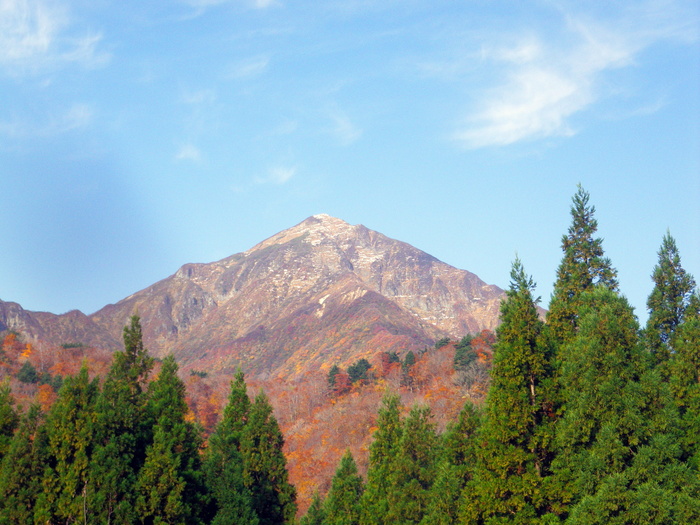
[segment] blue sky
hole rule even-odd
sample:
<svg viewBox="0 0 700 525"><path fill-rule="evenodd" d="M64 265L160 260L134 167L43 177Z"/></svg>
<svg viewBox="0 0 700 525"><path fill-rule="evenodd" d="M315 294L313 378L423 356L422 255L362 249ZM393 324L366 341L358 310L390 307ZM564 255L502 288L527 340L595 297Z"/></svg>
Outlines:
<svg viewBox="0 0 700 525"><path fill-rule="evenodd" d="M90 313L170 275L186 262L210 262L243 250L315 213L327 213L410 243L452 265L472 271L488 282L505 288L516 252L534 278L546 307L561 256L560 241L569 226L569 202L579 182L591 193L606 251L618 271L622 289L643 319L658 249L667 228L676 239L685 268L700 279L700 8L695 0L575 1L331 0L320 2L273 0L177 0L144 2L99 0L0 0L0 299L59 314L74 308Z"/></svg>

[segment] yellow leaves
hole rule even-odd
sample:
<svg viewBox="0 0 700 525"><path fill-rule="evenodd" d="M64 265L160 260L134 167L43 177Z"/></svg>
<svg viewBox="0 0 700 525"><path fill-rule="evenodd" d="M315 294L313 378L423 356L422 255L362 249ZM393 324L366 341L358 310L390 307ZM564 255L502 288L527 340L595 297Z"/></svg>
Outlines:
<svg viewBox="0 0 700 525"><path fill-rule="evenodd" d="M33 348L31 343L26 343L24 351L20 354L20 358L27 358L32 354Z"/></svg>
<svg viewBox="0 0 700 525"><path fill-rule="evenodd" d="M57 396L53 389L50 385L44 384L38 387L37 398L36 396L37 401L41 407L42 411L47 412L56 400Z"/></svg>

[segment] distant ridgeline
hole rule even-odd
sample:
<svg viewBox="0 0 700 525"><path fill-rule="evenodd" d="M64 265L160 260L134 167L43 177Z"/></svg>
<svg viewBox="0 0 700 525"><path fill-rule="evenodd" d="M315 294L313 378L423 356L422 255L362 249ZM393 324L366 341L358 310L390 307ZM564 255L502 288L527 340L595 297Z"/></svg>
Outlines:
<svg viewBox="0 0 700 525"><path fill-rule="evenodd" d="M283 390L278 401L285 404L284 426L297 442L312 432L302 424L316 418L326 430L301 450L285 443L270 400L261 390L251 401L243 372L236 371L222 413L211 415L217 390L200 390L212 379L205 370L192 370L184 382L172 355L156 361L145 350L139 317L132 317L123 332L124 348L108 360L80 345L67 344L60 350L84 362L78 372L57 358L39 357L32 346L7 333L0 354L0 370L6 379L0 397L0 523L67 523L294 524L314 524L659 523L699 523L700 515L700 298L693 277L682 268L676 243L669 233L663 238L648 300L649 320L642 329L619 288L615 269L604 253L588 194L580 186L571 203L572 223L562 240L563 257L557 272L550 309L544 320L534 295L535 284L518 258L512 264L510 286L500 307L500 323L494 334L485 330L456 342L444 337L422 352L382 350L375 356L325 362L320 384L313 375L295 376L295 385L307 390ZM366 459L348 449L337 454L337 470L324 481L310 468L290 477L305 456L307 464L357 430L373 435ZM436 406L444 412L446 392L464 408L443 430L436 422ZM362 398L385 391L377 413L357 426L352 418L361 417ZM36 401L20 412L13 399L32 391ZM303 392L314 392L316 405L302 406ZM188 389L200 389L197 404L188 399ZM403 399L425 401L404 409Z"/></svg>

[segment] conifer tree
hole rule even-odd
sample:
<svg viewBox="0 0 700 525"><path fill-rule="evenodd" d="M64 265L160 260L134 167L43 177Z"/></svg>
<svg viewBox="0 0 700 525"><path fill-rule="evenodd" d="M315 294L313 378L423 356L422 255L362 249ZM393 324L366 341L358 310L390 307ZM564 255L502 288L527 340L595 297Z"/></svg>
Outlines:
<svg viewBox="0 0 700 525"><path fill-rule="evenodd" d="M103 389L98 399L97 442L90 469L95 488L89 507L99 523L132 523L136 521L134 488L138 472L143 464L148 444L152 442L152 429L146 409L147 396L144 390L153 362L143 344L141 327L139 317L134 314L124 332L125 351L115 352L113 363L104 382Z"/></svg>
<svg viewBox="0 0 700 525"><path fill-rule="evenodd" d="M99 393L98 380L89 381L87 366L83 364L79 373L74 377L68 377L63 384L56 402L52 407L47 418L46 427L50 455L53 459L53 464L48 466L43 477L43 492L37 511L44 521L53 521L66 523L90 521L86 513L88 495L93 489L89 474L89 464L95 444L94 437L96 414L96 400Z"/></svg>
<svg viewBox="0 0 700 525"><path fill-rule="evenodd" d="M357 466L349 448L342 457L331 483L331 487L326 498L323 509L324 513L323 524L328 525L355 525L359 524L360 507L359 503L363 490L363 482L358 473Z"/></svg>
<svg viewBox="0 0 700 525"><path fill-rule="evenodd" d="M241 525L258 525L258 519L252 507L252 499L250 491L244 484L243 473L243 457L241 451L241 445L244 430L248 421L250 409L250 402L243 372L239 368L231 384L231 391L221 420L210 437L204 460L204 471L207 485L213 500L211 509L212 525L224 525L235 522Z"/></svg>
<svg viewBox="0 0 700 525"><path fill-rule="evenodd" d="M495 349L491 383L486 402L486 416L480 434L484 446L479 449L477 468L470 486L476 498L466 504L463 515L475 520L502 519L508 518L520 522L534 520L548 512L549 502L544 480L550 473L554 427L545 410L548 402L548 384L552 375L549 352L543 341L543 324L538 315L532 293L535 284L525 273L520 260L516 259L511 270L511 282L506 299L501 306L501 323L497 329L498 339Z"/></svg>
<svg viewBox="0 0 700 525"><path fill-rule="evenodd" d="M382 519L386 523L418 523L423 519L428 507L430 490L435 480L439 450L438 441L429 407L414 406L404 420L396 454L390 461L388 467L388 488L386 496L388 511Z"/></svg>
<svg viewBox="0 0 700 525"><path fill-rule="evenodd" d="M173 438L165 431L165 425L156 425L153 443L148 448L145 462L139 472L134 487L134 491L136 495L135 510L140 523L148 524L165 523L176 525L182 525L195 522L191 518L193 511L184 502L186 483L180 471L181 465L181 460L175 448Z"/></svg>
<svg viewBox="0 0 700 525"><path fill-rule="evenodd" d="M1 461L9 448L12 437L18 425L20 419L14 407L14 400L12 396L10 387L8 383L4 382L0 387L0 459Z"/></svg>
<svg viewBox="0 0 700 525"><path fill-rule="evenodd" d="M243 473L244 485L250 492L252 500L252 507L261 525L279 525L283 523L293 523L296 511L296 490L288 481L288 473L286 469L286 461L283 451L284 440L266 395L261 390L250 407L247 423L244 428L241 443L241 454L243 458Z"/></svg>
<svg viewBox="0 0 700 525"><path fill-rule="evenodd" d="M457 422L449 426L443 436L442 457L437 468L436 480L430 492L427 512L421 523L425 525L449 525L459 523L459 515L461 500L468 482L472 479L476 461L477 446L476 441L476 435L480 425L479 414L472 403L467 402L460 413ZM472 498L471 494L464 497Z"/></svg>
<svg viewBox="0 0 700 525"><path fill-rule="evenodd" d="M177 375L178 367L172 355L164 359L158 378L149 385L149 391L147 411L156 423L153 430L153 443L148 448L144 464L137 475L136 490L138 497L136 503L137 514L143 523L157 522L194 524L199 522L199 511L203 504L204 492L199 451L201 439L195 425L185 419L188 409L185 399L185 385Z"/></svg>
<svg viewBox="0 0 700 525"><path fill-rule="evenodd" d="M681 442L683 453L683 458L691 464L695 470L700 470L700 299L696 292L691 299L683 320L674 332L672 343L674 351L669 363L670 375L669 384L675 405L679 412L681 431Z"/></svg>
<svg viewBox="0 0 700 525"><path fill-rule="evenodd" d="M654 287L647 301L649 316L645 331L645 339L657 363L665 362L670 358L673 334L678 326L683 322L685 313L695 289L695 282L692 276L685 271L681 265L681 259L674 239L668 231L663 239L661 248L658 253L658 262L653 271L652 277Z"/></svg>
<svg viewBox="0 0 700 525"><path fill-rule="evenodd" d="M382 400L382 407L378 410L377 429L374 433L369 455L369 465L365 490L361 499L361 507L360 524L365 525L372 525L382 523L390 523L386 520L389 510L387 496L390 486L389 475L392 461L398 453L402 430L400 413L401 409L399 395L387 393Z"/></svg>
<svg viewBox="0 0 700 525"><path fill-rule="evenodd" d="M314 492L310 506L305 515L300 521L300 525L326 525L327 523L323 503L318 493L319 492Z"/></svg>
<svg viewBox="0 0 700 525"><path fill-rule="evenodd" d="M597 221L594 217L596 207L589 205L589 194L579 185L571 207L572 223L562 241L563 258L557 271L557 276L547 318L547 322L554 340L560 343L569 341L573 338L578 322L578 311L580 303L580 294L598 284L617 291L618 284L615 271L608 258L604 256L601 238L594 237L598 229Z"/></svg>
<svg viewBox="0 0 700 525"><path fill-rule="evenodd" d="M642 521L646 523L691 523L700 519L699 506L700 485L697 476L680 461L680 449L676 440L676 415L666 396L667 391L656 370L647 370L638 335L638 325L631 308L625 299L606 289L599 288L582 295L579 330L567 353L562 372L562 385L565 401L563 418L558 422L557 443L559 451L553 465L563 503L569 505L568 523L640 523L640 512L649 514ZM653 504L646 500L653 497Z"/></svg>
<svg viewBox="0 0 700 525"><path fill-rule="evenodd" d="M38 405L32 405L22 419L18 429L0 466L0 523L23 525L33 522L34 508L42 490L41 483L43 471L49 459L47 451L48 445L45 432L42 427L43 415Z"/></svg>

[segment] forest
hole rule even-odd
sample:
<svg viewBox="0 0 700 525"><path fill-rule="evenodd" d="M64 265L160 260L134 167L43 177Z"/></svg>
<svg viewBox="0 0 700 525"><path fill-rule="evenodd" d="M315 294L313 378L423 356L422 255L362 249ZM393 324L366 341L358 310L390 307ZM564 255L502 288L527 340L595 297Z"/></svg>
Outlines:
<svg viewBox="0 0 700 525"><path fill-rule="evenodd" d="M326 379L327 400L337 404L360 399L364 391L384 392L373 423L366 465L348 445L325 485L314 481L312 504L300 511L297 492L303 483L292 484L282 429L272 404L263 389L251 397L243 371L235 373L221 415L202 415L188 398L188 384L196 385L203 372L186 385L172 356L156 362L144 348L138 315L124 329L124 350L96 363L84 359L79 370L52 367L54 374L39 373L26 363L34 349L8 334L3 345L2 367L12 352L20 383L34 385L35 399L21 410L8 381L0 388L0 523L189 524L427 524L569 523L573 524L700 523L700 297L693 277L683 269L678 248L670 232L663 238L647 304L649 318L643 328L619 288L616 271L604 252L589 194L580 185L572 200L570 227L562 239L562 255L548 312L540 313L533 280L516 257L496 334L473 334L458 342L440 341L425 352L381 355L377 367L362 359L344 371L335 365ZM428 381L427 362L442 362L449 354L449 365L470 388L454 418L442 429L427 403L404 406L400 394ZM82 349L69 346L63 350L77 357ZM324 441L309 454L323 454Z"/></svg>

